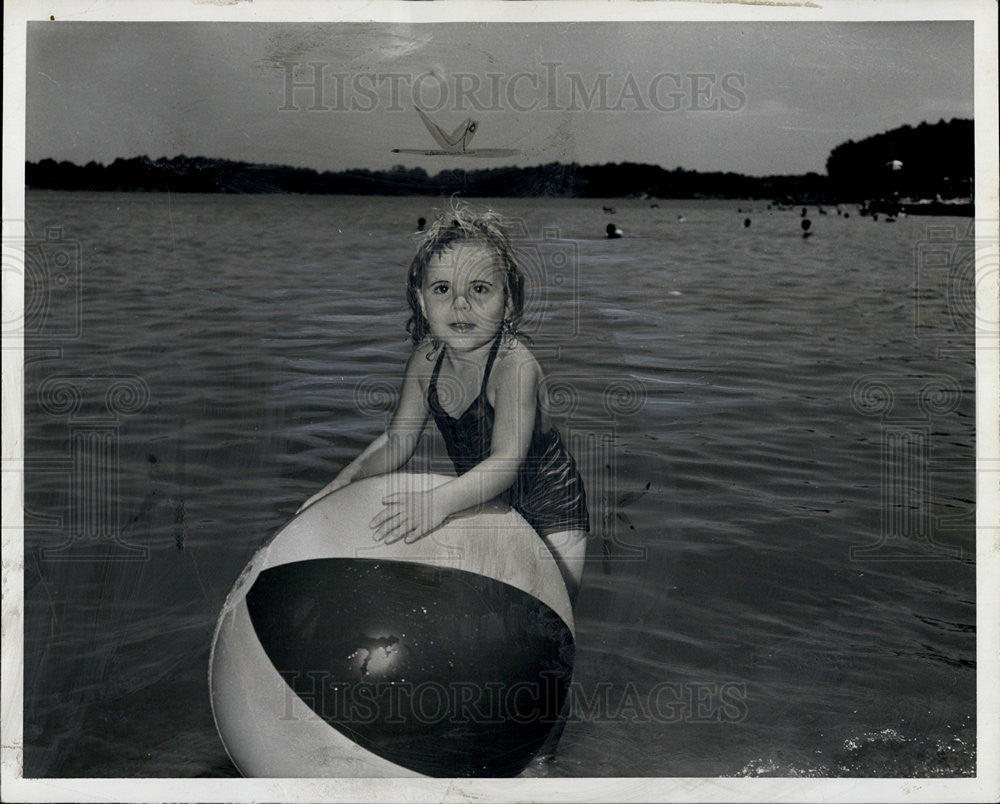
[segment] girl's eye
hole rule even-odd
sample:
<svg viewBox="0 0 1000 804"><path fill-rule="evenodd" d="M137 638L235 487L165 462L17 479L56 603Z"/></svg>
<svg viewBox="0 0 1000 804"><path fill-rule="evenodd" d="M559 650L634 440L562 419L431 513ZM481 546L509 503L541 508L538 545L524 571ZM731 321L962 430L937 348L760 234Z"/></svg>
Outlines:
<svg viewBox="0 0 1000 804"><path fill-rule="evenodd" d="M490 292L490 286L485 284L477 284L473 286L474 293L481 295Z"/></svg>
<svg viewBox="0 0 1000 804"><path fill-rule="evenodd" d="M446 295L449 289L448 285L443 283L439 283L432 287L432 292L439 295Z"/></svg>

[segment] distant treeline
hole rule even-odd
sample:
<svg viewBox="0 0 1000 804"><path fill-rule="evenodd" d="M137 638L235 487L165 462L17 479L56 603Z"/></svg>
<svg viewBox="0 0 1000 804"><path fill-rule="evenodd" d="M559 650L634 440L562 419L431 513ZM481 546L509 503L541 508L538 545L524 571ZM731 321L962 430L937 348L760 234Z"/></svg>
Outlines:
<svg viewBox="0 0 1000 804"><path fill-rule="evenodd" d="M92 162L83 166L48 159L26 165L26 186L38 189L196 192L203 193L279 193L385 195L450 195L455 193L484 197L577 197L610 198L632 197L683 198L822 198L825 194L825 177L813 173L802 176L750 177L735 173L705 173L678 168L670 171L655 165L628 163L591 166L554 163L539 166L442 171L431 177L423 168L398 165L387 171L355 170L321 173L310 169L246 163L200 157L180 156L153 160L146 156L117 160L106 166Z"/></svg>
<svg viewBox="0 0 1000 804"><path fill-rule="evenodd" d="M905 126L856 142L848 141L834 148L826 163L829 193L838 200L855 201L890 197L933 198L938 194L943 198L969 197L973 196L974 154L974 122L966 119L955 119L934 124L923 123L915 127Z"/></svg>
<svg viewBox="0 0 1000 804"><path fill-rule="evenodd" d="M461 195L487 197L673 198L677 199L720 198L773 199L794 202L862 201L891 194L952 197L971 194L973 147L973 121L955 120L912 128L908 126L855 143L850 141L834 149L827 163L828 177L816 173L757 177L728 172L704 172L632 163L589 165L552 163L540 166L441 171L431 177L423 168L398 165L387 171L356 170L325 172L285 166L252 164L200 157L117 159L108 166L92 162L84 166L48 159L26 164L26 185L35 189L228 193L277 193L387 195ZM902 162L902 169L892 170L892 160Z"/></svg>

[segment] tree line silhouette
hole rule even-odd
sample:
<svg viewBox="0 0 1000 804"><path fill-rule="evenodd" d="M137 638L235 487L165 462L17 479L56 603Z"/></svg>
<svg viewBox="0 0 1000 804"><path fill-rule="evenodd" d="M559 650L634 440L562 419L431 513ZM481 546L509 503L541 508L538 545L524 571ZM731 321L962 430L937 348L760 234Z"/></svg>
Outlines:
<svg viewBox="0 0 1000 804"><path fill-rule="evenodd" d="M908 198L971 198L973 194L974 156L974 122L966 118L931 124L925 122L913 128L908 125L855 142L849 140L833 149L826 163L829 193L838 199L855 201L897 197Z"/></svg>
<svg viewBox="0 0 1000 804"><path fill-rule="evenodd" d="M153 160L146 156L116 160L107 166L91 162L84 166L48 159L26 164L26 183L29 188L63 190L158 191L210 193L290 193L378 195L466 195L490 197L587 197L728 198L821 197L826 182L821 175L752 177L734 173L705 173L679 168L668 170L656 165L629 163L588 166L554 163L530 167L507 167L471 170L448 169L431 176L423 168L398 165L386 172L362 169L323 173L305 168L255 164L181 155Z"/></svg>
<svg viewBox="0 0 1000 804"><path fill-rule="evenodd" d="M969 119L906 127L857 142L847 142L835 148L828 159L826 176L817 173L756 177L730 172L704 172L634 163L591 165L553 163L529 167L505 167L470 170L448 169L431 176L423 168L398 165L382 172L363 169L334 172L275 165L262 165L196 156L118 158L108 166L92 162L83 166L48 159L26 164L26 186L37 189L108 191L160 191L206 193L282 193L384 195L465 195L486 197L673 198L747 198L799 202L862 201L902 190L923 195L972 195L973 124ZM893 159L902 162L902 169L887 167Z"/></svg>

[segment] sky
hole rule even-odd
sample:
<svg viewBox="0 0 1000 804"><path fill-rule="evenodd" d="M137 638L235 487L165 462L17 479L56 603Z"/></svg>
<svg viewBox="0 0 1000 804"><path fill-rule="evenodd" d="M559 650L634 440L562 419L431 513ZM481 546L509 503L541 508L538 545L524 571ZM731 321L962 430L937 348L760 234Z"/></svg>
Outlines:
<svg viewBox="0 0 1000 804"><path fill-rule="evenodd" d="M569 162L588 164L629 161L704 171L731 171L759 175L825 172L825 161L834 146L901 126L973 116L974 67L971 22L771 22L339 24L72 22L28 23L26 158L108 163L119 157L188 155L325 169L420 167L432 174L444 169ZM514 155L486 158L393 153L393 148L438 148L414 110L417 103L448 133L470 117L480 123L470 149L513 149Z"/></svg>

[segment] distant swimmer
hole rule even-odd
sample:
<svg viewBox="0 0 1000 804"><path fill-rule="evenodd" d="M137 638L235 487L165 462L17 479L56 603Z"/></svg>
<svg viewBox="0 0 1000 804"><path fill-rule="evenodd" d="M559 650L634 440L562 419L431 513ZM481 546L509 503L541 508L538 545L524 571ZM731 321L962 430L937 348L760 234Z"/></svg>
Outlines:
<svg viewBox="0 0 1000 804"><path fill-rule="evenodd" d="M605 213L610 214L615 214L616 212L616 208L607 206L602 206L602 209Z"/></svg>
<svg viewBox="0 0 1000 804"><path fill-rule="evenodd" d="M617 227L613 223L609 223L606 228L606 239L614 239L621 238L623 233L622 230Z"/></svg>
<svg viewBox="0 0 1000 804"><path fill-rule="evenodd" d="M749 218L745 218L743 224L744 228L749 228L751 225L751 219Z"/></svg>
<svg viewBox="0 0 1000 804"><path fill-rule="evenodd" d="M805 218L808 213L807 207L803 207L801 210L801 218Z"/></svg>
<svg viewBox="0 0 1000 804"><path fill-rule="evenodd" d="M677 222L682 223L686 221L686 217L682 214L678 214L680 215L677 215Z"/></svg>
<svg viewBox="0 0 1000 804"><path fill-rule="evenodd" d="M803 231L802 238L807 238L812 235L811 228L811 221L807 218L803 218L801 221L801 227Z"/></svg>
<svg viewBox="0 0 1000 804"><path fill-rule="evenodd" d="M417 223L417 231L423 231L425 227L426 223L426 219L423 217L419 217Z"/></svg>

